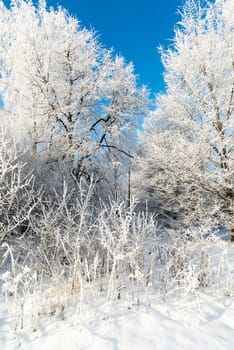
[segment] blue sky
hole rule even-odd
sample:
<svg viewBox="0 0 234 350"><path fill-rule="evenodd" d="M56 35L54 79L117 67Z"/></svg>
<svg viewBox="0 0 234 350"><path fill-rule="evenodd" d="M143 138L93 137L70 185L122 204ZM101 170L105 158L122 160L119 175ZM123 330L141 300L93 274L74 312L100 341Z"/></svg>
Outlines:
<svg viewBox="0 0 234 350"><path fill-rule="evenodd" d="M95 29L99 34L101 43L108 48L113 47L116 53L122 54L128 62L132 61L135 67L135 71L140 77L140 82L148 86L153 93L157 93L164 90L163 75L163 69L157 49L159 45L168 46L173 36L173 31L176 23L180 18L177 13L178 7L181 7L183 0L91 0L47 0L47 5L56 7L58 4L65 8L73 15L79 19L84 26ZM10 0L4 0L5 4L9 4Z"/></svg>
<svg viewBox="0 0 234 350"><path fill-rule="evenodd" d="M174 26L179 19L177 11L183 0L83 0L61 0L57 1L49 0L46 2L55 6L59 3L80 20L82 24L89 28L92 27L99 33L102 44L109 48L113 47L116 53L122 54L128 62L132 61L135 67L135 71L140 77L140 81L151 89L152 93L156 93L163 90L164 86L163 81L163 69L157 49L160 44L164 46L169 45L173 35Z"/></svg>

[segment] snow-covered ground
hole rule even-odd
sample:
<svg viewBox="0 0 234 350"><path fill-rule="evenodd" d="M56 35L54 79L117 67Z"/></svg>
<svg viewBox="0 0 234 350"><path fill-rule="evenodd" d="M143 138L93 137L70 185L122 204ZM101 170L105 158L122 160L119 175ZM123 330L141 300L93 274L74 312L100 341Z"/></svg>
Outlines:
<svg viewBox="0 0 234 350"><path fill-rule="evenodd" d="M215 298L204 294L199 296L196 300L185 303L181 300L176 304L166 303L153 298L150 306L144 303L129 310L117 304L111 314L105 317L102 310L96 318L80 322L76 315L65 321L55 321L41 320L39 330L35 332L29 331L17 332L17 337L9 332L5 313L1 312L1 328L0 349L8 350L12 349L47 350L82 350L88 349L103 350L126 350L130 349L139 350L145 349L150 350L180 350L184 349L195 350L206 350L210 349L217 350L234 349L234 302L232 297Z"/></svg>
<svg viewBox="0 0 234 350"><path fill-rule="evenodd" d="M126 300L119 300L108 302L99 296L88 305L84 301L83 305L76 303L66 311L66 317L62 317L62 313L53 314L49 309L36 320L36 326L34 330L31 316L25 317L23 330L19 326L15 332L12 326L13 322L7 311L7 307L12 307L10 297L8 305L2 294L0 298L0 350L22 349L33 350L90 350L143 350L188 350L228 350L234 349L234 298L233 289L226 289L221 287L217 290L205 288L186 295L164 297L151 290L148 296L144 291L140 297L140 305L132 304ZM226 241L230 264L234 259L234 247ZM27 310L26 315L33 315L32 310ZM228 273L233 273L233 263ZM91 304L96 306L92 309Z"/></svg>

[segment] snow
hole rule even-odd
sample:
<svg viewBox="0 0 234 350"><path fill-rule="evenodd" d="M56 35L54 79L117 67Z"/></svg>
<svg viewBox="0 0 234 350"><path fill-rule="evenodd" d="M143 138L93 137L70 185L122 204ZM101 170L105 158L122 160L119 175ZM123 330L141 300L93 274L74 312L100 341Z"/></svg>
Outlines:
<svg viewBox="0 0 234 350"><path fill-rule="evenodd" d="M205 350L210 349L221 350L234 349L234 301L232 296L218 295L211 295L204 291L192 297L186 298L188 300L178 299L163 300L161 296L151 295L148 300L142 300L141 304L128 307L119 301L114 304L103 303L101 299L94 316L88 308L84 310L84 318L76 312L64 321L53 318L50 320L45 318L40 320L38 330L34 332L26 327L16 334L9 332L9 322L6 318L6 311L4 307L3 298L1 299L0 334L0 349L9 350L17 349L38 350L36 349L51 350L67 349L72 350L83 350L87 349L98 350L126 350L130 349L139 350L145 349L170 350L184 349L195 350Z"/></svg>
<svg viewBox="0 0 234 350"><path fill-rule="evenodd" d="M58 285L49 283L49 278L37 286L37 277L32 269L22 265L15 267L14 274L7 271L12 264L8 264L0 276L0 350L115 350L211 350L230 350L234 348L234 246L230 241L222 240L215 236L208 236L205 240L189 242L182 248L183 240L176 242L178 246L175 254L184 254L188 258L191 269L184 268L177 283L167 275L168 269L177 259L164 261L170 266L157 272L159 268L159 261L155 262L155 275L150 285L144 283L137 288L131 278L131 285L127 285L128 279L123 279L124 286L118 299L119 283L113 284L113 292L108 294L110 280L105 287L104 281L83 281L83 288L77 289L71 297L62 281ZM205 260L209 284L205 283L201 285L192 283L198 278L197 269L201 261L199 258L201 250L209 254L209 259ZM168 280L164 289L160 282L161 273ZM199 270L203 273L204 266L202 265Z"/></svg>
<svg viewBox="0 0 234 350"><path fill-rule="evenodd" d="M14 289L9 288L10 294L6 294L6 289L2 288L11 275L3 270L0 297L0 350L13 350L17 349L30 350L125 350L156 350L228 350L234 349L234 282L233 278L234 270L234 247L229 241L220 241L216 239L210 243L211 264L213 271L222 277L208 287L203 287L176 289L163 294L157 285L143 288L133 296L131 289L126 287L121 294L121 300L116 296L108 301L106 292L98 290L98 286L87 282L87 289L84 285L83 295L75 294L73 299L66 304L66 290L64 285L60 290L50 286L44 281L40 289L30 289L30 293L25 295L23 317L23 326L21 330L21 299L17 296L14 300ZM34 273L24 266L21 282L34 281L29 277ZM14 274L18 282L18 274ZM220 269L224 271L224 275L221 274ZM208 238L205 243L209 245Z"/></svg>

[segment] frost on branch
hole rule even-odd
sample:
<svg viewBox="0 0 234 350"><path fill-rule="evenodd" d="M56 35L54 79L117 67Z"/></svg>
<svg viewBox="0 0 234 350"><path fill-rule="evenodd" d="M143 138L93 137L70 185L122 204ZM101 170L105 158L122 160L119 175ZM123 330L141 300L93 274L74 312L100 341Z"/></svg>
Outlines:
<svg viewBox="0 0 234 350"><path fill-rule="evenodd" d="M168 219L176 224L187 225L201 223L208 218L228 227L233 237L234 233L234 193L233 189L234 167L234 137L233 133L234 121L234 76L233 19L230 14L234 12L234 2L230 0L223 0L212 3L206 3L202 7L200 2L192 1L186 2L181 14L182 18L176 29L172 47L166 50L161 50L162 58L165 70L166 93L158 95L156 111L152 113L146 126L142 149L139 159L139 166L142 176L140 181L147 184L146 191L158 213L164 221Z"/></svg>
<svg viewBox="0 0 234 350"><path fill-rule="evenodd" d="M14 133L21 132L29 147L36 167L43 168L57 181L59 177L54 174L54 168L59 170L62 185L64 176L71 175L79 180L81 176L89 180L92 174L96 173L95 169L100 168L99 158L104 153L110 154L114 151L127 156L132 153L130 149L125 149L125 145L120 143L120 137L126 136L126 130L135 130L138 118L146 112L147 92L145 88L138 88L136 78L132 64L126 64L122 57L114 55L111 51L104 49L98 41L95 33L82 27L78 20L72 17L63 9L51 9L47 11L44 3L40 3L38 8L27 1L18 1L13 3L10 9L6 9L2 3L0 10L0 78L0 91L8 117L15 121L17 128L12 127Z"/></svg>

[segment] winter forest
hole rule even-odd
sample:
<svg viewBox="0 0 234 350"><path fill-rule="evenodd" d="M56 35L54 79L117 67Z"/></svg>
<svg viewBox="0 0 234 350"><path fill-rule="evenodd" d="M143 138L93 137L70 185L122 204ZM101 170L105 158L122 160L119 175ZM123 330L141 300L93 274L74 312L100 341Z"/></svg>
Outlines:
<svg viewBox="0 0 234 350"><path fill-rule="evenodd" d="M96 32L86 28L63 8L49 8L43 0L35 4L28 0L13 0L9 8L0 0L0 349L123 349L131 348L152 350L203 349L195 333L190 333L190 343L186 342L182 325L205 327L202 343L206 349L231 349L234 343L231 337L234 327L234 294L234 23L234 0L203 1L187 0L180 11L180 20L168 47L160 49L164 70L165 91L152 98L147 87L141 86L134 72L134 65L102 45ZM140 332L131 317L138 319L140 327L147 327L150 334L150 323L165 333L158 344L156 329L141 343L139 336L118 335L108 328L110 320L119 320L120 315L126 320L129 331ZM181 332L170 344L166 325L162 325L162 318L168 322L170 332ZM65 334L75 343L60 344ZM224 340L215 340L220 328ZM213 333L207 325L215 320ZM107 338L111 333L114 340L112 345ZM103 335L101 340L94 337L98 332ZM60 329L68 329L61 337ZM152 336L155 342L147 343Z"/></svg>

